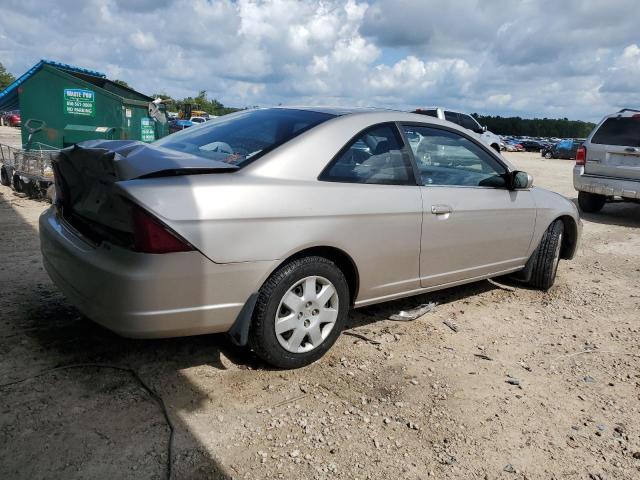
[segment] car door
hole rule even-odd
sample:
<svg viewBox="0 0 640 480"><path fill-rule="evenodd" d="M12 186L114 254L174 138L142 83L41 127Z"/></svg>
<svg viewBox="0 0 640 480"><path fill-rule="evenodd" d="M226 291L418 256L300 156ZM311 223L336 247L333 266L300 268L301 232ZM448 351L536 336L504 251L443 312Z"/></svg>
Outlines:
<svg viewBox="0 0 640 480"><path fill-rule="evenodd" d="M408 145L394 123L385 123L372 126L359 133L341 150L320 175L319 180L327 182L336 182L335 189L323 188L324 204L335 205L336 215L329 219L333 229L339 232L340 241L337 246L344 249L353 259L358 268L360 282L356 305L362 305L420 289L419 264L422 211L421 193L416 181Z"/></svg>
<svg viewBox="0 0 640 480"><path fill-rule="evenodd" d="M417 169L423 202L423 215L420 262L420 278L422 287L434 287L513 270L524 266L534 229L536 210L534 200L530 190L510 190L506 188L505 174L508 170L497 158L469 136L450 129L439 127L415 124L403 124L401 128L406 135L421 135L421 141L412 151Z"/></svg>

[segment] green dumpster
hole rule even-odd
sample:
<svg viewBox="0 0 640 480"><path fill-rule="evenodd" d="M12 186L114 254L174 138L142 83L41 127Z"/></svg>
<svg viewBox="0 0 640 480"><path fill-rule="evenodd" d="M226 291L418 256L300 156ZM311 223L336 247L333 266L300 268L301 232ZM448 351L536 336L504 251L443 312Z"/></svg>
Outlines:
<svg viewBox="0 0 640 480"><path fill-rule="evenodd" d="M101 76L96 76L83 72L65 70L54 65L44 64L25 80L18 89L20 106L23 123L30 119L42 120L47 125L42 130L34 134L32 140L56 148L61 148L92 139L136 140L151 142L168 134L168 127L163 110L164 106L160 105L160 114L152 118L149 113L149 106L153 99L136 91L113 82ZM28 131L22 128L22 143L27 144Z"/></svg>

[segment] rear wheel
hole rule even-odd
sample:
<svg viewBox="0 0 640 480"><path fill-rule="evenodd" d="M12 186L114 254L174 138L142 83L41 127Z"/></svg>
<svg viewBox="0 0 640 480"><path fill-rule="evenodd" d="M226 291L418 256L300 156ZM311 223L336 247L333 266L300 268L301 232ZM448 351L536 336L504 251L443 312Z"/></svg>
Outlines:
<svg viewBox="0 0 640 480"><path fill-rule="evenodd" d="M600 211L603 207L606 201L606 197L603 195L595 194L587 192L580 191L578 195L578 203L581 210L588 213L594 213Z"/></svg>
<svg viewBox="0 0 640 480"><path fill-rule="evenodd" d="M532 275L529 283L536 288L547 290L553 286L556 277L560 256L562 244L564 225L561 220L555 220L549 227L544 234L539 246L533 254L533 262Z"/></svg>
<svg viewBox="0 0 640 480"><path fill-rule="evenodd" d="M346 320L349 307L349 291L347 282L341 270L331 261L322 257L312 256L291 261L276 271L265 283L259 292L249 336L249 344L258 356L268 363L281 368L298 368L309 364L322 357L338 338Z"/></svg>

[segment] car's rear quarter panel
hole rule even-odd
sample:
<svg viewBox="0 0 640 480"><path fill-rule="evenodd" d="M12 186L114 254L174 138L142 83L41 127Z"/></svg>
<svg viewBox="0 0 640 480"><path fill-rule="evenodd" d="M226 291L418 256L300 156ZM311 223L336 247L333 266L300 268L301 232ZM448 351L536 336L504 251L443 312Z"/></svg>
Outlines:
<svg viewBox="0 0 640 480"><path fill-rule="evenodd" d="M304 249L320 246L334 247L348 254L357 266L360 279L360 298L377 297L417 288L419 275L419 248L421 221L420 193L418 187L404 186L363 185L312 181L274 181L269 179L247 178L243 181L235 174L181 177L168 188L153 188L150 181L126 186L127 190L137 201L160 217L163 221L216 263L228 263L283 260Z"/></svg>

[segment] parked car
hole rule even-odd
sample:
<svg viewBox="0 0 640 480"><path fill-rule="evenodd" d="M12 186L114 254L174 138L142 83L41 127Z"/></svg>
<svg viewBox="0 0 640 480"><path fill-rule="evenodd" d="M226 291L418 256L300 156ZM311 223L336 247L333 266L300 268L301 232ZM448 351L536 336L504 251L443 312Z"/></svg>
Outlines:
<svg viewBox="0 0 640 480"><path fill-rule="evenodd" d="M541 143L535 140L524 140L519 142L522 147L523 147L525 151L532 152L540 152L544 147Z"/></svg>
<svg viewBox="0 0 640 480"><path fill-rule="evenodd" d="M167 337L228 331L238 344L247 344L265 361L279 367L300 367L318 359L331 347L343 328L350 309L511 273L541 290L553 286L559 260L573 258L580 235L580 220L574 204L558 194L533 187L531 176L517 169L465 129L432 117L394 111L303 108L271 108L241 111L174 134L150 144L133 141L89 141L61 151L53 164L56 181L56 203L39 218L44 268L70 301L89 317L123 335L134 337ZM92 164L91 172L78 166Z"/></svg>
<svg viewBox="0 0 640 480"><path fill-rule="evenodd" d="M515 140L510 140L512 141L507 141L506 144L507 151L520 152L524 152L525 150L522 144Z"/></svg>
<svg viewBox="0 0 640 480"><path fill-rule="evenodd" d="M189 120L194 124L198 123L203 123L207 121L209 119L201 116L191 116Z"/></svg>
<svg viewBox="0 0 640 480"><path fill-rule="evenodd" d="M571 139L563 140L552 146L541 150L541 156L548 159L554 158L555 159L567 159L572 160L576 158L576 154L581 144L582 143Z"/></svg>
<svg viewBox="0 0 640 480"><path fill-rule="evenodd" d="M574 188L578 191L578 202L581 209L586 212L596 212L601 210L607 201L616 198L626 201L640 201L640 110L623 109L616 113L606 116L594 129L584 143L578 150L573 175Z"/></svg>
<svg viewBox="0 0 640 480"><path fill-rule="evenodd" d="M499 153L501 140L498 136L487 130L486 126L481 126L471 115L464 113L438 107L418 108L413 112L449 121L461 126L471 131L476 137Z"/></svg>
<svg viewBox="0 0 640 480"><path fill-rule="evenodd" d="M175 132L183 130L190 127L194 125L194 123L189 120L181 119L177 119L173 120L169 120L169 133L175 133Z"/></svg>
<svg viewBox="0 0 640 480"><path fill-rule="evenodd" d="M21 120L20 111L15 110L6 112L2 115L2 124L13 127L21 127Z"/></svg>

